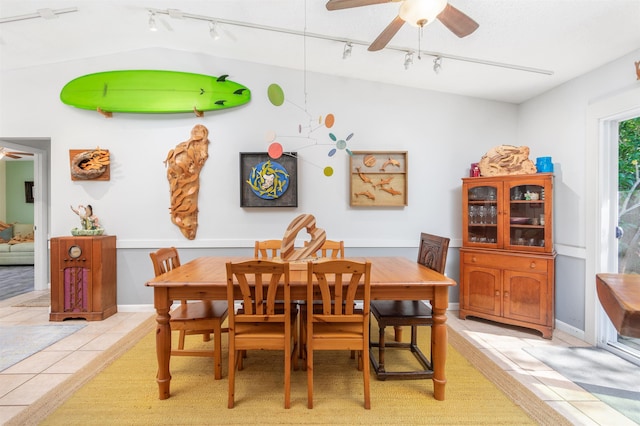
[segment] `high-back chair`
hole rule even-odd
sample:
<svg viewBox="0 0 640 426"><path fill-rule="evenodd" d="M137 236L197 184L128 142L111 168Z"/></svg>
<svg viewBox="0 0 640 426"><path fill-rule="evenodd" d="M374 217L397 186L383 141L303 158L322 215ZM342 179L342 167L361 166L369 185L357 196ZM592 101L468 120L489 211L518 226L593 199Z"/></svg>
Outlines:
<svg viewBox="0 0 640 426"><path fill-rule="evenodd" d="M255 241L254 250L254 258L259 259L267 259L271 260L275 258L280 259L282 240L278 239L272 239L268 240ZM298 319L297 315L298 309L298 301L291 301L292 305L291 308L292 312L296 313L295 320L295 329L298 330ZM243 363L242 359L247 357L246 350L241 353L243 355L239 362L239 368L241 371ZM298 346L299 337L297 331L294 336L296 348ZM283 302L282 300L278 300L276 306L279 311Z"/></svg>
<svg viewBox="0 0 640 426"><path fill-rule="evenodd" d="M306 330L307 355L306 360L308 395L308 407L313 408L313 368L314 350L345 350L358 352L358 368L363 370L364 394L364 407L370 409L369 359L369 315L371 262L331 259L308 262L306 306L314 306L314 309L307 309ZM355 308L356 297L363 301L363 309ZM320 305L313 303L318 294L320 298Z"/></svg>
<svg viewBox="0 0 640 426"><path fill-rule="evenodd" d="M279 258L281 249L282 240L276 239L271 240L255 241L254 252L254 258Z"/></svg>
<svg viewBox="0 0 640 426"><path fill-rule="evenodd" d="M432 310L423 302L418 300L414 301L402 301L376 300L371 302L371 314L376 318L379 328L379 338L377 343L372 342L370 347L378 347L378 357L377 361L372 350L370 356L376 374L379 379L420 379L433 377L433 345L434 333L431 333L430 360L425 356L418 346L417 341L417 326L433 326ZM449 243L449 238L421 233L420 245L417 262L437 272L444 274ZM404 371L387 371L385 363L385 352L386 348L394 348L409 349L422 366L422 370ZM411 337L409 343L399 341L385 342L385 329L389 326L399 327L404 326L411 326Z"/></svg>
<svg viewBox="0 0 640 426"><path fill-rule="evenodd" d="M325 240L320 250L321 256L323 258L345 258L344 241L340 240L341 241L329 240Z"/></svg>
<svg viewBox="0 0 640 426"><path fill-rule="evenodd" d="M326 240L318 252L320 253L322 258L344 259L345 255L344 241ZM300 311L300 320L301 324L300 331L300 356L303 361L303 369L306 369L306 364L304 361L306 358L306 345L305 341L306 327L306 305L305 301L299 301ZM353 351L351 357L355 359L355 351ZM318 300L313 303L318 304Z"/></svg>
<svg viewBox="0 0 640 426"><path fill-rule="evenodd" d="M237 364L242 358L242 352L248 350L284 350L284 380L285 408L290 408L290 395L291 367L297 370L297 349L294 342L295 333L292 307L290 296L289 263L264 260L250 260L239 262L230 262L226 263L227 279L227 303L232 307L238 294L243 305L236 313L233 308L229 314L229 381L228 408L234 408L235 378ZM276 300L276 294L279 290L283 295L282 303Z"/></svg>
<svg viewBox="0 0 640 426"><path fill-rule="evenodd" d="M217 380L222 378L221 359L222 347L221 343L222 325L228 314L228 306L226 301L214 301L208 300L189 302L183 299L179 306L170 312L170 324L171 330L179 330L178 348L171 351L171 356L197 356L212 357L214 361L214 378ZM163 248L149 254L153 264L155 277L180 266L179 254L175 247ZM194 334L203 335L203 341L210 341L210 335L214 334L214 350L192 349L185 349L185 336Z"/></svg>

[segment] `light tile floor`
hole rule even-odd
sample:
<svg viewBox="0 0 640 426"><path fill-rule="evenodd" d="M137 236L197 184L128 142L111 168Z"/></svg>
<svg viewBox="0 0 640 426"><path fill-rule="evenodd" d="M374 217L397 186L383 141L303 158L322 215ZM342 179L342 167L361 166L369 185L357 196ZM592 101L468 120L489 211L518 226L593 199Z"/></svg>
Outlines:
<svg viewBox="0 0 640 426"><path fill-rule="evenodd" d="M569 346L588 346L582 341L556 329L552 340L543 339L537 332L474 319L460 320L454 310L448 314L448 324L514 377L575 425L636 425L632 421L547 366L522 349L526 347L542 345ZM5 370L0 373L0 424L3 424L33 403L51 389L64 381L152 315L151 307L148 312L120 312L103 321L86 321L87 327ZM49 308L30 308L11 307L15 303L32 298L39 292L33 292L0 302L0 325L29 324L33 325L48 324Z"/></svg>

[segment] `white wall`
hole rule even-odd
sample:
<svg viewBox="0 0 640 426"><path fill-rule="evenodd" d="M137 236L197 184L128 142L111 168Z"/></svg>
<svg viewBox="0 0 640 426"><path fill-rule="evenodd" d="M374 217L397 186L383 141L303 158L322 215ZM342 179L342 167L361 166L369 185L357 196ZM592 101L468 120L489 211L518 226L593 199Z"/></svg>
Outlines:
<svg viewBox="0 0 640 426"><path fill-rule="evenodd" d="M591 137L587 133L587 114L589 106L597 101L637 87L640 83L636 78L634 62L640 60L640 49L629 54L600 68L591 71L521 105L518 114L518 142L523 145L536 146L538 151L543 151L552 156L555 168L554 231L556 248L559 254L556 264L556 319L578 330L585 330L585 319L594 313L585 312L585 291L594 287L595 280L592 274L585 274L588 233L595 233L598 229L587 229L588 209L598 208L586 204L588 191L596 191L596 187L586 187L587 174L598 173L592 164L587 163L587 140Z"/></svg>
<svg viewBox="0 0 640 426"><path fill-rule="evenodd" d="M309 120L299 107L304 107L304 74L297 71L163 49L150 49L78 61L0 73L0 119L1 137L51 137L51 236L67 235L79 222L68 205L91 204L108 232L118 237L118 304L151 303L151 293L142 286L151 273L148 250L167 245L178 245L187 258L210 248L244 248L247 254L255 239L281 237L290 220L302 213L312 213L331 238L344 240L347 247L403 254L413 258L420 230L450 236L454 248L460 243L460 179L468 174L468 167L493 146L516 143L517 109L515 105L317 74L306 75L307 109L313 120L332 112L337 120L331 131L340 138L355 133L347 146L352 150L408 150L409 168L409 205L404 208L350 208L348 200L348 158L343 151L329 159L330 140L326 128L312 133L316 146L303 148L310 141L280 137L286 151L299 151L299 208L273 209L243 209L239 207L239 152L267 151L266 133L270 129L282 136L296 136L299 123L306 124ZM196 117L189 114L154 115L116 114L109 120L94 112L76 109L61 103L58 97L62 86L75 77L89 73L117 69L168 69L216 75L229 74L231 79L252 89L252 101L246 106ZM188 241L170 221L168 185L163 162L169 149L188 138L194 124L204 124L209 130L209 158L200 176L199 227L196 240ZM110 182L72 182L69 173L69 149L93 149L97 146L110 150L112 159ZM267 100L266 89L271 82L281 84L289 101L277 108ZM530 156L555 155L532 144ZM328 179L321 172L324 165L331 165L336 173ZM447 269L457 278L457 263L449 262ZM452 300L457 300L457 289L452 289Z"/></svg>

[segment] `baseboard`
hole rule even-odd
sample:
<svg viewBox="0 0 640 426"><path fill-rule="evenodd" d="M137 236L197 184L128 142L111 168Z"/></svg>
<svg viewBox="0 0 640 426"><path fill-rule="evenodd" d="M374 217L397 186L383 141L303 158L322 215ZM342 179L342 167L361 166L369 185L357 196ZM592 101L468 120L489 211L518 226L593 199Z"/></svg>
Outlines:
<svg viewBox="0 0 640 426"><path fill-rule="evenodd" d="M585 335L585 331L578 329L563 322L556 320L555 323L555 329L566 333L581 340L586 341Z"/></svg>
<svg viewBox="0 0 640 426"><path fill-rule="evenodd" d="M143 305L118 305L117 310L118 308L118 312L155 312L155 308L154 308L153 304L145 304Z"/></svg>

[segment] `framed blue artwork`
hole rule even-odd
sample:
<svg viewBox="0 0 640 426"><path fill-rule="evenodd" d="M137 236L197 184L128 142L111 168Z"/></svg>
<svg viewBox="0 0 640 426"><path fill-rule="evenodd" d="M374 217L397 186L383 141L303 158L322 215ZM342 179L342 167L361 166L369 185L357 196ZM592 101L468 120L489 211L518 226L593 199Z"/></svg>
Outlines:
<svg viewBox="0 0 640 426"><path fill-rule="evenodd" d="M284 152L281 157L274 159L265 152L259 153L240 153L240 207L297 207L297 152Z"/></svg>

